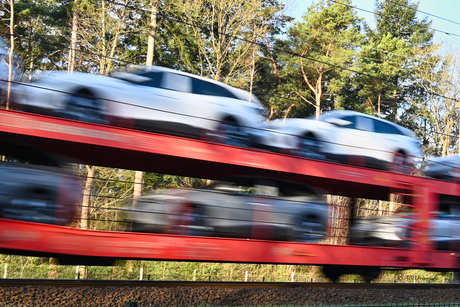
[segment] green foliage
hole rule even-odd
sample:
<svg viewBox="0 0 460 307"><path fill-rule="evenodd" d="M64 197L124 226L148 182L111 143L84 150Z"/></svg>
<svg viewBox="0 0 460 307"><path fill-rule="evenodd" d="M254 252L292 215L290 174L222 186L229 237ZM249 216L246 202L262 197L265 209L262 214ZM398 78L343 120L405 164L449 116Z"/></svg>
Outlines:
<svg viewBox="0 0 460 307"><path fill-rule="evenodd" d="M212 281L244 281L248 271L248 281L283 282L288 282L292 280L292 273L294 273L294 282L325 282L329 281L321 274L321 267L313 266L281 265L250 264L214 263L179 262L171 262L159 261L153 262L124 260L117 262L117 266L107 267L88 267L88 279L139 280L141 268L143 268L143 280L161 280L208 281L210 277ZM65 266L50 264L50 258L46 258L0 255L0 268L7 264L7 278L74 279L78 276L76 266ZM405 270L401 271L384 271L375 282L390 283L413 283L415 278L415 283L450 283L453 279L453 272L432 272L420 270ZM341 277L340 282L365 282L360 275L345 275Z"/></svg>
<svg viewBox="0 0 460 307"><path fill-rule="evenodd" d="M375 109L377 104L376 97L381 96L381 117L397 122L399 113L404 112L404 108L408 108L412 98L417 96L418 91L417 87L410 79L414 72L420 64L414 57L418 53L417 50L426 48L432 45L433 31L429 28L431 23L427 18L419 20L417 16L418 3L411 3L407 0L385 0L377 1L375 13L376 19L376 29L370 29L367 25L365 28L368 39L368 45L361 52L363 71L382 79L384 81L376 80L372 81L366 78L359 80L365 84L359 95L372 102ZM373 52L372 48L379 49L378 52Z"/></svg>
<svg viewBox="0 0 460 307"><path fill-rule="evenodd" d="M286 39L279 43L279 48L290 52L288 53L280 54L281 67L280 72L282 82L275 91L277 95L289 99L272 98L272 103L278 116L282 117L289 106L294 105L288 116L293 117L305 117L317 111L334 109L337 97L346 83L341 81L351 74L346 68L352 68L356 50L352 44L359 43L362 39L360 32L360 21L353 10L349 5L351 1L331 2L320 1L311 6L303 17L303 21L295 23L288 31Z"/></svg>
<svg viewBox="0 0 460 307"><path fill-rule="evenodd" d="M69 14L71 7L72 1L26 1L20 0L14 2L14 26L15 50L24 60L24 68L29 69L62 69L63 57L66 52L67 43L69 35ZM0 33L5 34L9 33L9 23L4 21L9 20L10 14L9 4L7 0L0 3L0 10L6 13L0 22Z"/></svg>

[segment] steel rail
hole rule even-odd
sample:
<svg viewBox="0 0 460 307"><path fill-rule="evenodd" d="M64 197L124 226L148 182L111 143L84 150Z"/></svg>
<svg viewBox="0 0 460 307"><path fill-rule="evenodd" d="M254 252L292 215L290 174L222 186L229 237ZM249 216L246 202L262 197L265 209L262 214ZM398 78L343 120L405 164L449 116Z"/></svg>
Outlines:
<svg viewBox="0 0 460 307"><path fill-rule="evenodd" d="M423 283L329 283L307 282L235 282L213 281L170 281L128 280L86 280L78 279L74 280L40 279L0 279L0 288L11 287L39 286L44 287L65 287L69 288L74 287L155 287L164 288L187 287L238 288L324 288L347 289L460 289L460 284L452 283L447 284Z"/></svg>

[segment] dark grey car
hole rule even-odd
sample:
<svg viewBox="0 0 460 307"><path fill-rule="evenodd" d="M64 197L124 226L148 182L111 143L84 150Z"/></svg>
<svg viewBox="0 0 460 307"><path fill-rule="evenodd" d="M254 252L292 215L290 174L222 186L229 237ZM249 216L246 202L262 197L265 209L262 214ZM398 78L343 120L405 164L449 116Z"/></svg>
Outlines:
<svg viewBox="0 0 460 307"><path fill-rule="evenodd" d="M67 225L71 223L77 211L81 196L78 180L59 158L39 150L26 146L0 140L0 182L0 218L59 225Z"/></svg>
<svg viewBox="0 0 460 307"><path fill-rule="evenodd" d="M165 191L144 196L140 198L135 209L131 210L131 215L134 231L152 232L174 234L248 238L274 240L286 240L306 242L310 242L325 238L326 233L327 211L327 202L309 187L289 182L277 182L262 180L256 180L242 183L216 182L208 187L201 189L169 189Z"/></svg>

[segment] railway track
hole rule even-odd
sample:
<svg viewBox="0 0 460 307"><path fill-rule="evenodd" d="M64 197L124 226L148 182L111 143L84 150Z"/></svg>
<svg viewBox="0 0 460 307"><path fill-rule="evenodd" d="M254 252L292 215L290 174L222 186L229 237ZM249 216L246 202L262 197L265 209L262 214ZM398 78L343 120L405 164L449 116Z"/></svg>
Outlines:
<svg viewBox="0 0 460 307"><path fill-rule="evenodd" d="M0 279L0 287L23 287L27 286L54 287L141 287L164 288L190 287L195 288L202 288L206 287L215 288L309 288L313 289L317 288L340 289L460 289L460 284L410 283L322 283L300 282L230 282L210 281L206 282L202 281L166 281L112 280L81 280L83 279L71 280L43 279Z"/></svg>

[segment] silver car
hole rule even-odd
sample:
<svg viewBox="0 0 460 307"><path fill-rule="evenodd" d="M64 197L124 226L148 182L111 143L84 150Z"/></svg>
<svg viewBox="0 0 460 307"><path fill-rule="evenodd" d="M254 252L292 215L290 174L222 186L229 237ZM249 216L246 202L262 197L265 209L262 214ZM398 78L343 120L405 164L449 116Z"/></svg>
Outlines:
<svg viewBox="0 0 460 307"><path fill-rule="evenodd" d="M30 147L0 140L0 154L2 158L0 165L0 207L0 217L6 219L20 220L25 221L58 225L67 225L71 223L77 212L81 199L81 191L79 185L79 181L61 160L52 155Z"/></svg>
<svg viewBox="0 0 460 307"><path fill-rule="evenodd" d="M407 173L411 170L414 164L414 159L421 156L421 144L410 130L383 119L354 111L342 110L328 112L321 115L317 121L313 118L307 119L293 118L271 123L272 129L278 133L265 133L258 138L262 146L281 149L283 151L313 159L326 159L349 164L397 171Z"/></svg>
<svg viewBox="0 0 460 307"><path fill-rule="evenodd" d="M203 139L215 142L244 147L250 145L252 135L264 122L264 109L258 99L250 93L210 79L158 66L135 66L115 73L110 77L85 73L47 72L37 75L37 80L24 86L25 95L21 105L25 111L51 115L90 122Z"/></svg>
<svg viewBox="0 0 460 307"><path fill-rule="evenodd" d="M319 240L325 238L328 207L324 199L309 187L289 182L277 182L265 180L249 180L234 182L216 182L204 189L169 189L163 192L150 194L140 198L136 207L131 210L131 217L134 231L206 236L232 237L275 240L286 240L308 242Z"/></svg>
<svg viewBox="0 0 460 307"><path fill-rule="evenodd" d="M401 216L382 216L359 219L354 222L350 230L350 243L356 245L398 247L410 247L414 239L411 234L412 232L412 227L416 222L412 214L405 214ZM451 250L460 251L460 215L443 212L436 212L430 222L429 240L435 244L435 248L439 250Z"/></svg>

